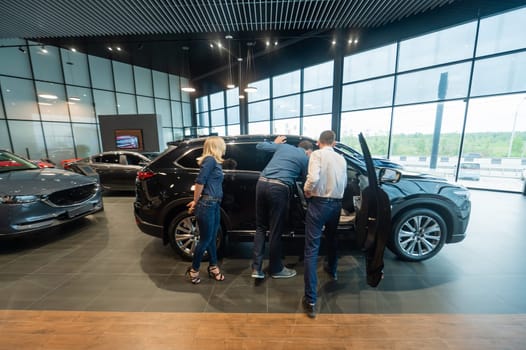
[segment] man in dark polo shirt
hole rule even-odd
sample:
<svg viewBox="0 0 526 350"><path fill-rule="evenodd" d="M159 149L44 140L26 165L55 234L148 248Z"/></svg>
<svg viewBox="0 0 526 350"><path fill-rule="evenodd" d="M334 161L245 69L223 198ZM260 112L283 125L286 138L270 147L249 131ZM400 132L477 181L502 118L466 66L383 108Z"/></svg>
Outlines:
<svg viewBox="0 0 526 350"><path fill-rule="evenodd" d="M277 136L273 142L261 142L256 145L258 150L274 153L273 157L262 172L256 187L256 231L253 250L252 277L258 279L265 278L262 268L266 232L269 231L269 272L272 278L288 278L296 275L296 270L285 267L282 261L282 251L281 236L285 228L293 186L298 178L305 178L308 165L308 157L314 148L310 141L301 141L297 147L287 144L285 136Z"/></svg>

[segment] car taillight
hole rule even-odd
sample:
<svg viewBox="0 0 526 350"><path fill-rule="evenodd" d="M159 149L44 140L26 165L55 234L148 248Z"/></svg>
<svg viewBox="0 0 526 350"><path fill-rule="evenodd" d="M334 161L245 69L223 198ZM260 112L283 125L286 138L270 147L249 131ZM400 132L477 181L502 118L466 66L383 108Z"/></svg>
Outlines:
<svg viewBox="0 0 526 350"><path fill-rule="evenodd" d="M148 179L154 176L155 174L154 172L150 171L139 171L137 174L137 179L140 181Z"/></svg>

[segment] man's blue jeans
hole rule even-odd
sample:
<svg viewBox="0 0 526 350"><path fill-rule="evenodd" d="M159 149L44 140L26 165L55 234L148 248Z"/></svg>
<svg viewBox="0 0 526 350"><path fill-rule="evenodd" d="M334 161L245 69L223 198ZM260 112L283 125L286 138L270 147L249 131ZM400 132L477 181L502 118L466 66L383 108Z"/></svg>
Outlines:
<svg viewBox="0 0 526 350"><path fill-rule="evenodd" d="M195 250L192 262L192 268L196 271L198 271L205 251L208 251L209 257L209 265L217 265L217 257L216 238L220 223L220 200L216 199L205 199L201 198L198 202L195 209L195 213L199 229L200 238Z"/></svg>
<svg viewBox="0 0 526 350"><path fill-rule="evenodd" d="M304 254L304 263L305 269L304 274L305 294L306 302L315 304L317 300L317 261L323 227L324 225L328 251L328 262L329 268L332 273L336 273L338 256L337 255L337 235L336 231L342 206L341 200L328 198L316 197L312 197L308 203L305 228L306 232Z"/></svg>
<svg viewBox="0 0 526 350"><path fill-rule="evenodd" d="M282 247L281 236L286 227L287 219L289 210L290 190L288 186L284 184L278 184L259 180L256 187L256 231L254 239L252 270L262 271L262 262L264 254L266 230L269 230L269 274L279 273L283 269L282 256Z"/></svg>

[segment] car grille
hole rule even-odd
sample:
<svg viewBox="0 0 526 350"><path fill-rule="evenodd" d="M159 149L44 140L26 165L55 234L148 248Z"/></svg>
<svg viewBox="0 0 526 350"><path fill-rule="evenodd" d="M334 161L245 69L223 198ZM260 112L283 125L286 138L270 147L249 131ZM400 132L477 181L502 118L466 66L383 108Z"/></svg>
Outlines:
<svg viewBox="0 0 526 350"><path fill-rule="evenodd" d="M47 201L52 204L58 206L65 206L77 204L81 203L89 199L96 193L98 188L98 184L92 184L69 189L56 192L48 196Z"/></svg>

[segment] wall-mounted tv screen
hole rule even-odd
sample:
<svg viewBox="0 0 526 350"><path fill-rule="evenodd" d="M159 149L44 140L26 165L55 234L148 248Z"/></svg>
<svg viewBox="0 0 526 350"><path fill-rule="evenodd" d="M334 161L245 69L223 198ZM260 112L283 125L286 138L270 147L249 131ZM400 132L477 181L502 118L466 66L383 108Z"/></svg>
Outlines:
<svg viewBox="0 0 526 350"><path fill-rule="evenodd" d="M144 149L143 148L142 129L120 129L115 131L115 140L117 149L136 150L140 151Z"/></svg>

